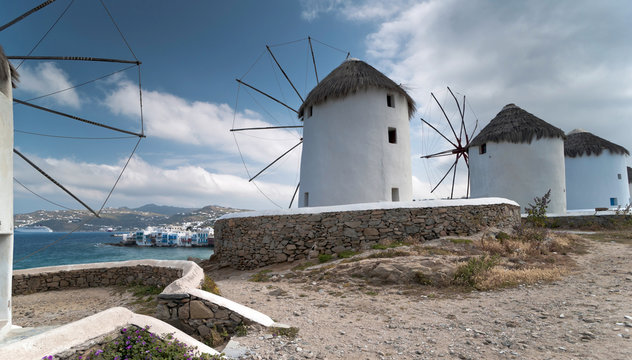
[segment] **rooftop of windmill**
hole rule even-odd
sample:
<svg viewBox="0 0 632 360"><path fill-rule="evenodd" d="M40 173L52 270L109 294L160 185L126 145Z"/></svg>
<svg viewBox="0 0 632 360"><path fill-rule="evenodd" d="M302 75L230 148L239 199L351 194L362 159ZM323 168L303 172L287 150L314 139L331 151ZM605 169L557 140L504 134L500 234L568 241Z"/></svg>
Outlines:
<svg viewBox="0 0 632 360"><path fill-rule="evenodd" d="M0 46L0 84L7 80L8 77L11 76L11 83L14 89L16 87L16 83L19 79L19 75L14 67L8 60L1 45ZM9 67L9 73L6 72L6 68L5 64L9 64L8 69Z"/></svg>
<svg viewBox="0 0 632 360"><path fill-rule="evenodd" d="M612 154L630 155L629 151L625 148L593 134L582 129L575 129L567 135L564 145L564 150L565 156L574 158L584 156L584 155L589 156L593 155L598 156L605 150L607 150Z"/></svg>
<svg viewBox="0 0 632 360"><path fill-rule="evenodd" d="M530 143L535 139L548 138L559 138L564 139L565 135L564 131L552 125L512 103L503 106L503 108L475 138L471 141L470 146L478 146L488 142Z"/></svg>
<svg viewBox="0 0 632 360"><path fill-rule="evenodd" d="M328 99L341 98L358 91L370 88L377 88L402 94L407 99L408 105L408 114L410 119L416 110L416 106L415 102L402 86L397 84L381 72L365 62L355 58L348 58L340 65L332 71L312 89L299 109L298 117L302 118L306 109L310 106L317 105L324 102Z"/></svg>

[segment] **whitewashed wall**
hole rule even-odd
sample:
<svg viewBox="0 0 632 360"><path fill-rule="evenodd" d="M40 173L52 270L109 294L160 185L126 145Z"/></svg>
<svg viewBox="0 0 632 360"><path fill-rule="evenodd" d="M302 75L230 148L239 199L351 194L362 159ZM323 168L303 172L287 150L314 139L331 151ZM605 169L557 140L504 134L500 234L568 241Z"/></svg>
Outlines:
<svg viewBox="0 0 632 360"><path fill-rule="evenodd" d="M598 156L593 155L589 156L566 157L565 161L567 194L567 208L572 210L583 209L593 209L597 207L604 207L613 208L610 204L610 198L617 198L618 204L624 206L629 203L630 191L627 179L626 156L621 154L613 154L606 150Z"/></svg>
<svg viewBox="0 0 632 360"><path fill-rule="evenodd" d="M11 324L11 281L13 261L13 112L11 80L10 75L8 80L0 84L0 334L4 331L8 330ZM1 64L7 66L6 70L8 74L8 64Z"/></svg>
<svg viewBox="0 0 632 360"><path fill-rule="evenodd" d="M523 214L528 204L533 202L534 197L541 197L551 188L551 202L547 210L548 213L562 214L566 212L565 170L564 163L563 140L559 138L543 138L539 140L534 140L529 144L525 143L517 144L504 142L500 143L487 142L487 150L486 154L479 154L479 147L472 147L469 152L469 159L471 175L471 197L503 197L519 202Z"/></svg>
<svg viewBox="0 0 632 360"><path fill-rule="evenodd" d="M307 206L324 206L387 201L391 201L391 188L399 188L399 201L412 201L412 182L409 125L407 101L403 95L394 93L395 108L387 107L386 90L371 89L350 95L342 99L332 99L314 107L310 118L308 108L304 117L303 144L300 181L299 206L305 207L305 192L309 193L309 202ZM388 140L388 127L397 128L397 144L391 144Z"/></svg>

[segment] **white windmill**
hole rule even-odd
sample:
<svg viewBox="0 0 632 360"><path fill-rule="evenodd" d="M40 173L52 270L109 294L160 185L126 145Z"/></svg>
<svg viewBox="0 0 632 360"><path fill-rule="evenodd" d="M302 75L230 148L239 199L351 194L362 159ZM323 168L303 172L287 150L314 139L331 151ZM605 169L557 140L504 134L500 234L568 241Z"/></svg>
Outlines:
<svg viewBox="0 0 632 360"><path fill-rule="evenodd" d="M415 103L402 87L368 64L357 59L347 59L319 83L309 94L301 106L298 115L304 122L299 207L320 206L388 201L412 201L412 181L410 157L410 139L409 120L415 110Z"/></svg>
<svg viewBox="0 0 632 360"><path fill-rule="evenodd" d="M576 129L569 133L564 143L567 198L567 209L592 209L600 207L607 207L611 208L626 204L630 197L626 171L626 159L629 155L629 151L621 146L608 141L584 130Z"/></svg>
<svg viewBox="0 0 632 360"><path fill-rule="evenodd" d="M564 168L564 132L543 120L513 104L507 104L470 143L468 151L469 156L471 197L504 197L518 202L523 213L528 205L534 198L542 196L551 189L551 201L547 210L551 213L566 213L565 173Z"/></svg>

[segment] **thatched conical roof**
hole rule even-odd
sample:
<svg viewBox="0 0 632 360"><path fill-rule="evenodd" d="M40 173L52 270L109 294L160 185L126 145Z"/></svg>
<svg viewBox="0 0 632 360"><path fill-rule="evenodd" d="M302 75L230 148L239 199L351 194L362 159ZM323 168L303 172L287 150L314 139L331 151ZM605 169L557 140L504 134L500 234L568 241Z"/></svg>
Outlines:
<svg viewBox="0 0 632 360"><path fill-rule="evenodd" d="M478 135L470 142L470 146L478 146L488 142L530 143L535 136L536 139L545 138L559 138L564 139L565 135L562 130L550 124L530 113L513 104L508 104L494 117L486 127L482 129Z"/></svg>
<svg viewBox="0 0 632 360"><path fill-rule="evenodd" d="M298 117L302 118L306 109L310 106L317 105L329 99L334 99L343 97L361 90L365 90L369 88L376 88L383 89L404 95L407 98L409 119L412 116L416 108L414 101L402 87L370 65L357 59L347 59L339 66L323 79L319 83L309 94L299 109Z"/></svg>
<svg viewBox="0 0 632 360"><path fill-rule="evenodd" d="M3 50L2 46L0 46L0 82L6 81L11 76L12 86L15 88L19 79L18 73L11 63L8 60ZM5 64L9 63L9 73L6 72L6 68Z"/></svg>
<svg viewBox="0 0 632 360"><path fill-rule="evenodd" d="M599 156L604 150L608 150L612 154L621 154L630 155L629 151L623 147L606 140L591 133L577 128L568 134L564 144L564 152L566 157L574 158L578 156L583 156L584 154L588 156L592 155Z"/></svg>

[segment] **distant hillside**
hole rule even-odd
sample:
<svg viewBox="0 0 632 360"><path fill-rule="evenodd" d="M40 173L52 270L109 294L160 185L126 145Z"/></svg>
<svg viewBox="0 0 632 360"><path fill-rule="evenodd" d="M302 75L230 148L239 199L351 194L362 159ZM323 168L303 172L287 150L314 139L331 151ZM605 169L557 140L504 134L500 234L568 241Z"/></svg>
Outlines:
<svg viewBox="0 0 632 360"><path fill-rule="evenodd" d="M143 229L149 226L161 227L186 225L196 227L212 226L216 219L227 213L239 212L243 210L212 205L199 209L192 209L149 204L136 209L122 208L107 208L103 210L100 218L96 218L86 210L61 210L47 211L41 210L25 214L15 214L14 219L16 227L41 225L48 227L57 232L65 232L73 230L84 222L79 231L105 231L109 229L116 231L131 231L137 229ZM150 209L155 211L139 210L141 209ZM171 214L159 213L159 211L166 212Z"/></svg>
<svg viewBox="0 0 632 360"><path fill-rule="evenodd" d="M139 211L144 212L149 212L163 215L170 216L181 213L187 213L194 212L197 208L188 208L168 206L152 204L148 204L131 210Z"/></svg>

